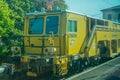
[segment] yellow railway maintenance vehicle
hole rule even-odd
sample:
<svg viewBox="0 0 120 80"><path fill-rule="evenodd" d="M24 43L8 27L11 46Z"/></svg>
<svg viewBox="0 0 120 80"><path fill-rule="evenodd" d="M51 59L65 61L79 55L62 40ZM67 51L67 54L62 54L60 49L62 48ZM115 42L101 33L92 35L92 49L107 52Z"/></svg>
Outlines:
<svg viewBox="0 0 120 80"><path fill-rule="evenodd" d="M23 70L27 76L36 77L37 77L43 74L51 74L55 76L62 76L64 75L82 71L82 70L88 66L93 65L97 65L101 60L105 60L109 58L113 58L119 55L120 49L120 24L115 22L89 17L88 16L73 12L69 11L59 11L55 12L42 12L28 13L26 16L24 30L24 53L22 53L17 60L19 60L20 64L14 63L5 63L11 65L12 65L11 70L14 74L17 71L21 71L23 75ZM17 57L15 54L15 56L11 58L13 58ZM0 69L0 70L4 70L2 69ZM0 67L3 68L5 67Z"/></svg>

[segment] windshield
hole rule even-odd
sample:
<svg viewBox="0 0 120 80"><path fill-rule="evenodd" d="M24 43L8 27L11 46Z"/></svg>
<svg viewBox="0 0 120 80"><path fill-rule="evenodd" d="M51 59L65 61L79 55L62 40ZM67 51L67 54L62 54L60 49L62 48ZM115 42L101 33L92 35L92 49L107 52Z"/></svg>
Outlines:
<svg viewBox="0 0 120 80"><path fill-rule="evenodd" d="M39 34L43 33L44 22L44 18L31 18L29 21L29 34Z"/></svg>
<svg viewBox="0 0 120 80"><path fill-rule="evenodd" d="M52 33L57 34L58 32L58 16L48 16L46 20L46 33L49 34L51 33L49 32L54 32Z"/></svg>

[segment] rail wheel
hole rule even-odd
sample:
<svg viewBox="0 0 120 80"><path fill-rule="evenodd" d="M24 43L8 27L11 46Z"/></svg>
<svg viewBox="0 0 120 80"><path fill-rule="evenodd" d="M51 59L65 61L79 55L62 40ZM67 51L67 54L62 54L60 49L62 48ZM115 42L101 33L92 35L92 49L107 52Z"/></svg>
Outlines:
<svg viewBox="0 0 120 80"><path fill-rule="evenodd" d="M85 70L88 66L89 68L89 63L90 63L88 58L85 58L83 61L84 65L83 66Z"/></svg>
<svg viewBox="0 0 120 80"><path fill-rule="evenodd" d="M82 72L84 69L84 65L82 59L80 59L79 61L78 59L77 66L77 72Z"/></svg>
<svg viewBox="0 0 120 80"><path fill-rule="evenodd" d="M97 57L96 64L94 65L99 65L100 63L100 57Z"/></svg>
<svg viewBox="0 0 120 80"><path fill-rule="evenodd" d="M92 58L88 59L90 60L89 66L93 66L93 59Z"/></svg>

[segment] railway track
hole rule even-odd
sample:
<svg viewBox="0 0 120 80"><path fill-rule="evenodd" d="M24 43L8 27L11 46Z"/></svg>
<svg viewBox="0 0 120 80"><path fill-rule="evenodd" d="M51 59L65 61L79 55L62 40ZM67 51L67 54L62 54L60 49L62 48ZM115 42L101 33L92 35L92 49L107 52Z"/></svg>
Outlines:
<svg viewBox="0 0 120 80"><path fill-rule="evenodd" d="M34 78L30 78L26 79L26 77L23 79L22 80L105 80L105 78L106 78L110 75L116 71L118 71L119 69L119 72L116 73L119 74L119 78L120 78L120 60L120 56L118 57L117 57L101 64L97 66L88 68L83 71L83 72L70 75L65 76L62 78L57 79L59 78L51 78L49 75L45 76L47 75L43 75L43 76L36 79ZM14 80L21 80L20 77L17 78L19 79L11 79ZM19 76L21 75L17 75ZM112 80L114 80L113 78ZM120 80L120 79L118 79L119 80Z"/></svg>
<svg viewBox="0 0 120 80"><path fill-rule="evenodd" d="M104 63L99 65L92 68L90 68L86 70L85 70L82 72L68 78L64 78L64 80L107 80L107 78L111 77L109 76L114 76L112 77L116 76L114 74L116 71L118 75L115 77L119 77L119 79L115 79L115 80L120 80L120 57L117 57L113 59ZM114 79L110 79L110 80L114 80Z"/></svg>
<svg viewBox="0 0 120 80"><path fill-rule="evenodd" d="M34 79L31 78L27 80L108 80L104 78L106 78L113 73L118 70L120 70L120 57L115 57L117 58L112 59L97 66L88 68L83 71L84 72L74 74L71 76L72 75L68 75L64 77L59 79L57 77L56 79L54 78L52 79L47 76L43 76L41 79L41 77L38 79L36 79L32 78Z"/></svg>

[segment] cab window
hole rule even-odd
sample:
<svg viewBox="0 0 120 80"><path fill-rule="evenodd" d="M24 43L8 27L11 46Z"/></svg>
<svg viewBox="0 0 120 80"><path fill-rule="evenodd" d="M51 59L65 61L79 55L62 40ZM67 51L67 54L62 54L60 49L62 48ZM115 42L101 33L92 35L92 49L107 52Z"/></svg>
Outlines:
<svg viewBox="0 0 120 80"><path fill-rule="evenodd" d="M77 21L75 20L68 20L68 32L77 32Z"/></svg>
<svg viewBox="0 0 120 80"><path fill-rule="evenodd" d="M49 34L51 33L49 32L53 32L55 34L59 33L58 32L58 23L59 17L57 16L48 16L46 20L46 33Z"/></svg>
<svg viewBox="0 0 120 80"><path fill-rule="evenodd" d="M31 18L29 21L29 34L39 34L43 33L44 22L44 18Z"/></svg>

